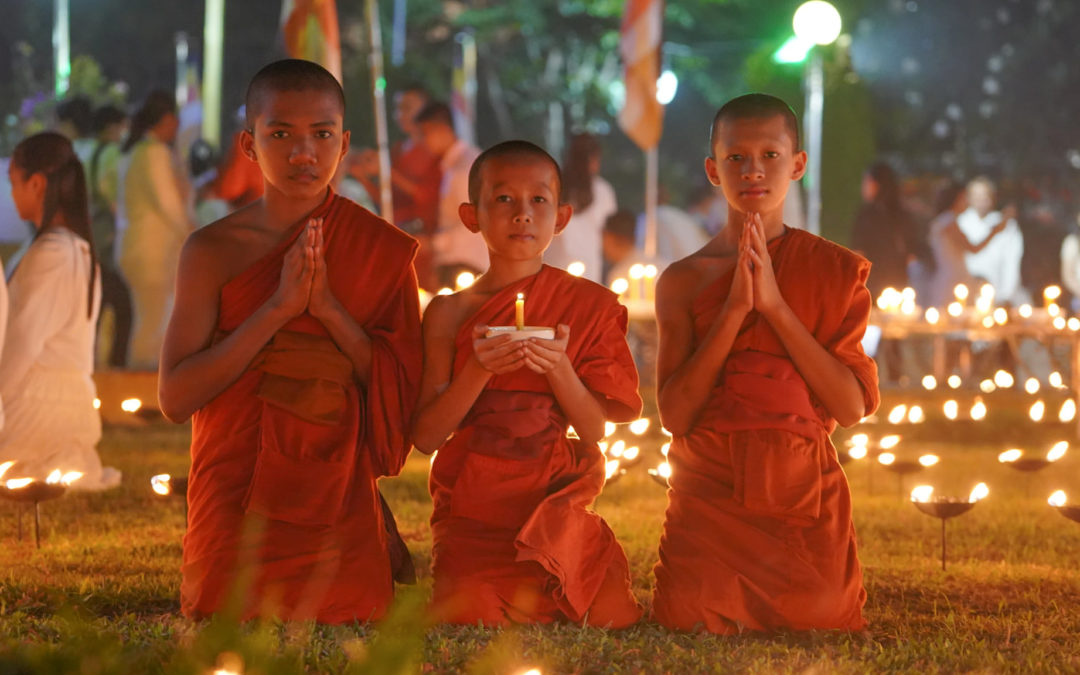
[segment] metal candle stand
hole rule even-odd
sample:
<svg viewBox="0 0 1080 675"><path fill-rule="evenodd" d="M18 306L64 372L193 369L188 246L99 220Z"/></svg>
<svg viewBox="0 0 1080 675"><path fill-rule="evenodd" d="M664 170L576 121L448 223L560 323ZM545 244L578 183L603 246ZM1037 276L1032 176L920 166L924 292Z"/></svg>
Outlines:
<svg viewBox="0 0 1080 675"><path fill-rule="evenodd" d="M1075 522L1080 523L1080 505L1072 504L1068 504L1060 506L1054 506L1055 509L1063 516Z"/></svg>
<svg viewBox="0 0 1080 675"><path fill-rule="evenodd" d="M946 570L946 520L956 517L968 512L977 504L973 501L954 498L941 497L928 501L912 501L916 508L925 514L941 519L941 556L942 570Z"/></svg>
<svg viewBox="0 0 1080 675"><path fill-rule="evenodd" d="M1022 457L1013 461L1003 462L1011 469L1027 474L1032 474L1044 469L1052 464L1051 460L1041 457ZM1031 496L1031 480L1030 475L1025 481L1025 495L1030 498Z"/></svg>
<svg viewBox="0 0 1080 675"><path fill-rule="evenodd" d="M921 472L925 467L917 461L909 460L896 460L890 464L883 464L884 468L897 475L897 481L898 493L903 499L904 493L904 485L903 481L905 476Z"/></svg>
<svg viewBox="0 0 1080 675"><path fill-rule="evenodd" d="M186 525L188 514L188 509L186 496L188 485L188 476L172 476L168 474L160 474L152 477L151 482L152 488L156 494L162 497L174 497L179 498L182 502L184 507L185 523Z"/></svg>
<svg viewBox="0 0 1080 675"><path fill-rule="evenodd" d="M23 534L22 520L23 504L33 504L34 516L34 531L36 548L40 549L40 503L58 498L66 492L67 486L62 483L49 483L41 481L34 481L24 486L17 488L10 488L5 485L0 485L0 496L17 503L18 540L22 542Z"/></svg>

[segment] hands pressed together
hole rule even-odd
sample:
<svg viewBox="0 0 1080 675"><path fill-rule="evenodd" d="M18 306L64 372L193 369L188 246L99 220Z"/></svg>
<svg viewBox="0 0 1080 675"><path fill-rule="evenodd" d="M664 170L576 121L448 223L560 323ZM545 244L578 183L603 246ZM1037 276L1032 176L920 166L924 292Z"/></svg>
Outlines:
<svg viewBox="0 0 1080 675"><path fill-rule="evenodd" d="M512 372L524 366L537 373L546 375L551 373L566 359L566 349L571 328L564 324L558 324L554 340L531 338L513 341L510 335L504 334L489 338L485 337L488 326L473 326L473 341L474 355L478 363L487 371L496 375Z"/></svg>
<svg viewBox="0 0 1080 675"><path fill-rule="evenodd" d="M317 318L325 317L337 307L337 301L329 287L326 266L322 218L311 218L285 256L278 288L271 300L274 306L290 319L307 311Z"/></svg>
<svg viewBox="0 0 1080 675"><path fill-rule="evenodd" d="M755 309L768 319L784 306L785 302L780 291L775 278L764 229L760 214L748 213L740 235L734 280L727 301L727 311L746 314Z"/></svg>

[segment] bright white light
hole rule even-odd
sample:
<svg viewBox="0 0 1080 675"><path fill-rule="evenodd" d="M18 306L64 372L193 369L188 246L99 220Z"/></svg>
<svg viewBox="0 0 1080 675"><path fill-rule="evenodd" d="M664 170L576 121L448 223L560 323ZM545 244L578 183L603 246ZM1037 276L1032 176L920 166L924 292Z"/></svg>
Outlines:
<svg viewBox="0 0 1080 675"><path fill-rule="evenodd" d="M987 283L980 286L979 294L980 298L984 298L988 299L992 301L995 296L995 289L991 284Z"/></svg>
<svg viewBox="0 0 1080 675"><path fill-rule="evenodd" d="M437 295L443 296L450 295L454 293L453 289L447 287L443 287L438 290Z"/></svg>
<svg viewBox="0 0 1080 675"><path fill-rule="evenodd" d="M651 264L647 264L644 268L644 277L647 279L655 279L658 274L658 269L655 265Z"/></svg>
<svg viewBox="0 0 1080 675"><path fill-rule="evenodd" d="M929 324L937 324L940 319L940 315L939 311L935 308L931 307L926 310L924 315L926 320Z"/></svg>
<svg viewBox="0 0 1080 675"><path fill-rule="evenodd" d="M934 487L927 485L921 485L914 488L911 493L911 501L923 503L929 502L934 491Z"/></svg>
<svg viewBox="0 0 1080 675"><path fill-rule="evenodd" d="M60 479L60 483L66 486L69 486L76 481L82 478L84 474L78 471L70 471L63 474Z"/></svg>
<svg viewBox="0 0 1080 675"><path fill-rule="evenodd" d="M969 496L969 502L974 503L988 496L989 492L988 486L984 483L980 483L974 487Z"/></svg>
<svg viewBox="0 0 1080 675"><path fill-rule="evenodd" d="M666 461L658 465L657 469L657 473L662 477L666 479L671 477L672 471L670 464Z"/></svg>
<svg viewBox="0 0 1080 675"><path fill-rule="evenodd" d="M636 280L643 278L644 274L644 265L640 263L635 263L630 267L629 271L629 275L631 279Z"/></svg>
<svg viewBox="0 0 1080 675"><path fill-rule="evenodd" d="M921 424L925 419L923 409L917 405L913 405L908 412L908 422L914 424Z"/></svg>
<svg viewBox="0 0 1080 675"><path fill-rule="evenodd" d="M983 317L982 322L983 327L988 328L993 328L995 324L993 317L988 315L988 316Z"/></svg>
<svg viewBox="0 0 1080 675"><path fill-rule="evenodd" d="M34 478L21 478L17 479L13 479L6 481L5 486L10 490L20 489L34 482Z"/></svg>
<svg viewBox="0 0 1080 675"><path fill-rule="evenodd" d="M1062 441L1055 444L1047 454L1046 459L1050 462L1055 462L1062 458L1066 453L1069 447L1069 443L1066 441Z"/></svg>
<svg viewBox="0 0 1080 675"><path fill-rule="evenodd" d="M668 438L672 438L673 434L668 430L664 427L662 425L661 430L662 434L668 437Z"/></svg>
<svg viewBox="0 0 1080 675"><path fill-rule="evenodd" d="M1014 448L1003 452L999 454L998 459L999 463L1011 463L1019 460L1023 454L1022 450Z"/></svg>
<svg viewBox="0 0 1080 675"><path fill-rule="evenodd" d="M1032 421L1039 422L1043 419L1045 412L1045 404L1042 400L1038 400L1029 408L1029 416Z"/></svg>
<svg viewBox="0 0 1080 675"><path fill-rule="evenodd" d="M669 454L671 443L666 441L661 447L661 454L666 458Z"/></svg>
<svg viewBox="0 0 1080 675"><path fill-rule="evenodd" d="M605 471L606 475L604 479L609 480L618 473L620 466L619 460L610 460L605 463Z"/></svg>
<svg viewBox="0 0 1080 675"><path fill-rule="evenodd" d="M631 446L624 451L622 456L624 460L628 461L632 461L636 459L639 455L640 451L638 446Z"/></svg>
<svg viewBox="0 0 1080 675"><path fill-rule="evenodd" d="M611 284L611 290L618 295L621 295L626 292L629 288L629 282L624 278L616 278Z"/></svg>
<svg viewBox="0 0 1080 675"><path fill-rule="evenodd" d="M969 290L966 285L961 283L962 284L957 284L954 288L954 295L956 299L962 302L968 298L969 294Z"/></svg>
<svg viewBox="0 0 1080 675"><path fill-rule="evenodd" d="M566 271L570 274L576 277L582 277L586 271L586 267L584 263L580 261L574 261L567 266Z"/></svg>
<svg viewBox="0 0 1080 675"><path fill-rule="evenodd" d="M625 447L625 442L621 440L618 440L611 446L610 451L610 455L616 458L621 458L623 454Z"/></svg>
<svg viewBox="0 0 1080 675"><path fill-rule="evenodd" d="M992 379L987 379L980 382L979 389L984 393L991 393L996 390L997 386Z"/></svg>
<svg viewBox="0 0 1080 675"><path fill-rule="evenodd" d="M899 404L891 410L888 416L888 420L890 424L898 424L903 421L907 413L907 408L906 404Z"/></svg>
<svg viewBox="0 0 1080 675"><path fill-rule="evenodd" d="M51 485L59 483L62 475L60 469L55 469L48 475L46 479L46 483Z"/></svg>
<svg viewBox="0 0 1080 675"><path fill-rule="evenodd" d="M1032 317L1033 311L1031 305L1027 304L1023 304L1019 307L1018 312L1021 317L1026 319Z"/></svg>
<svg viewBox="0 0 1080 675"><path fill-rule="evenodd" d="M879 448L886 450L894 448L900 442L901 438L900 436L895 434L882 437L879 442Z"/></svg>
<svg viewBox="0 0 1080 675"><path fill-rule="evenodd" d="M793 26L795 34L801 39L820 45L828 45L835 41L840 35L842 28L842 20L840 14L832 4L823 0L811 0L801 5L796 11L793 18Z"/></svg>
<svg viewBox="0 0 1080 675"><path fill-rule="evenodd" d="M954 317L958 317L962 314L963 310L962 305L958 302L951 302L947 307L947 311L950 316Z"/></svg>
<svg viewBox="0 0 1080 675"><path fill-rule="evenodd" d="M1058 317L1061 312L1061 308L1055 303L1050 303L1046 308L1048 314L1053 317Z"/></svg>
<svg viewBox="0 0 1080 675"><path fill-rule="evenodd" d="M121 401L121 409L126 412L131 413L137 412L142 406L142 401L137 398L129 398Z"/></svg>
<svg viewBox="0 0 1080 675"><path fill-rule="evenodd" d="M1070 422L1075 418L1077 410L1076 404L1073 399L1068 399L1063 402L1059 412L1059 421L1064 422Z"/></svg>
<svg viewBox="0 0 1080 675"><path fill-rule="evenodd" d="M575 439L580 438L575 429L572 425L569 425L567 429L566 436L568 438Z"/></svg>
<svg viewBox="0 0 1080 675"><path fill-rule="evenodd" d="M998 307L993 312L993 316L994 322L1000 325L1006 325L1008 318L1008 313L1004 308Z"/></svg>
<svg viewBox="0 0 1080 675"><path fill-rule="evenodd" d="M992 308L993 299L985 296L981 296L976 299L975 306L978 312L985 314L989 314ZM987 327L993 326L993 318L989 316L985 316L982 324ZM989 324L987 323L987 319L989 320Z"/></svg>
<svg viewBox="0 0 1080 675"><path fill-rule="evenodd" d="M938 464L940 460L939 457L933 454L926 454L919 457L919 464L925 467L930 467Z"/></svg>
<svg viewBox="0 0 1080 675"><path fill-rule="evenodd" d="M1059 372L1055 371L1050 373L1048 377L1048 381L1051 386L1055 388L1060 389L1064 387L1062 375Z"/></svg>
<svg viewBox="0 0 1080 675"><path fill-rule="evenodd" d="M5 473L15 464L14 460L4 461L0 466L0 478L2 478Z"/></svg>
<svg viewBox="0 0 1080 675"><path fill-rule="evenodd" d="M891 465L896 461L896 457L893 453L885 452L879 455L877 459L880 464L887 466Z"/></svg>
<svg viewBox="0 0 1080 675"><path fill-rule="evenodd" d="M648 429L650 425L650 421L649 418L640 418L630 423L629 428L632 433L639 436L645 433Z"/></svg>
<svg viewBox="0 0 1080 675"><path fill-rule="evenodd" d="M1057 330L1063 330L1067 327L1067 322L1065 318L1061 316L1055 316L1052 322L1053 327Z"/></svg>
<svg viewBox="0 0 1080 675"><path fill-rule="evenodd" d="M970 415L972 419L977 421L985 418L987 413L987 407L981 400L977 400L972 407L970 411Z"/></svg>
<svg viewBox="0 0 1080 675"><path fill-rule="evenodd" d="M472 272L464 271L457 275L455 282L456 288L459 290L470 288L475 283L476 277Z"/></svg>
<svg viewBox="0 0 1080 675"><path fill-rule="evenodd" d="M1045 300L1050 301L1056 300L1061 296L1062 290L1059 286L1055 285L1051 285L1046 287L1043 292L1043 296Z"/></svg>
<svg viewBox="0 0 1080 675"><path fill-rule="evenodd" d="M93 407L95 410L99 410L101 406L101 402L100 398L94 398L92 403Z"/></svg>
<svg viewBox="0 0 1080 675"><path fill-rule="evenodd" d="M1025 391L1029 394L1033 395L1039 391L1040 385L1039 381L1035 378L1031 377L1033 378L1028 378L1025 383Z"/></svg>
<svg viewBox="0 0 1080 675"><path fill-rule="evenodd" d="M852 445L861 446L865 446L869 442L869 438L868 434L864 433L859 433L853 435L850 440Z"/></svg>
<svg viewBox="0 0 1080 675"><path fill-rule="evenodd" d="M951 420L957 419L958 415L958 403L954 400L947 400L943 406L943 411L946 417Z"/></svg>
<svg viewBox="0 0 1080 675"><path fill-rule="evenodd" d="M1067 505L1067 498L1066 493L1062 490L1057 490L1052 494L1048 500L1048 502L1051 506L1060 507Z"/></svg>
<svg viewBox="0 0 1080 675"><path fill-rule="evenodd" d="M868 453L867 448L863 445L857 445L848 450L849 457L856 460L866 457Z"/></svg>
<svg viewBox="0 0 1080 675"><path fill-rule="evenodd" d="M609 421L605 421L604 428L604 436L609 437L616 432L616 425Z"/></svg>
<svg viewBox="0 0 1080 675"><path fill-rule="evenodd" d="M947 379L948 386L952 389L956 389L960 387L962 383L960 376L953 374L955 375L950 375Z"/></svg>
<svg viewBox="0 0 1080 675"><path fill-rule="evenodd" d="M937 384L936 378L932 375L927 375L922 378L922 386L927 390L933 390L936 388Z"/></svg>
<svg viewBox="0 0 1080 675"><path fill-rule="evenodd" d="M678 79L674 72L670 70L664 70L658 78L656 85L656 97L658 102L662 105L666 105L672 102L676 94L678 86Z"/></svg>
<svg viewBox="0 0 1080 675"><path fill-rule="evenodd" d="M1080 331L1080 318L1075 317L1071 317L1066 321L1067 328L1071 331L1075 332Z"/></svg>

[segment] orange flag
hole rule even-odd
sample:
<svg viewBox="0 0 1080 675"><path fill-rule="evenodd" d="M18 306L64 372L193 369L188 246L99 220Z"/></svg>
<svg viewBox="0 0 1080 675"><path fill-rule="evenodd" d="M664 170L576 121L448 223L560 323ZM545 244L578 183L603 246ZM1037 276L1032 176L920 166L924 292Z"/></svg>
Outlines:
<svg viewBox="0 0 1080 675"><path fill-rule="evenodd" d="M341 57L338 20L335 0L283 0L281 17L281 29L286 51L290 57L314 62L320 64L335 76L338 80L342 81Z"/></svg>
<svg viewBox="0 0 1080 675"><path fill-rule="evenodd" d="M619 114L619 126L641 149L646 150L656 147L661 137L663 108L656 98L656 85L660 72L660 53L664 6L663 0L628 0L621 28L620 51L624 64L625 104Z"/></svg>

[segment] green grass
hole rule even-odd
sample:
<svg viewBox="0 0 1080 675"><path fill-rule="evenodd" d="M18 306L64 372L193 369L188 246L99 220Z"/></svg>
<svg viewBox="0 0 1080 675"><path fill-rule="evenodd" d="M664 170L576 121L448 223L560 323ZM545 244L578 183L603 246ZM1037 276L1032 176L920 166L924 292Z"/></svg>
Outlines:
<svg viewBox="0 0 1080 675"><path fill-rule="evenodd" d="M0 503L0 672L201 673L212 671L223 653L236 652L249 673L330 672L436 672L515 673L534 666L545 673L652 672L1080 672L1080 524L1070 522L1046 505L1046 496L1059 487L1080 498L1080 450L1040 474L1022 475L996 463L999 441L933 443L929 424L899 454L935 452L943 461L919 477L908 477L900 491L895 476L863 462L848 465L867 591L869 629L861 634L821 633L726 637L674 634L647 622L622 632L559 626L498 629L422 626L420 609L431 580L400 594L401 604L388 623L378 627L261 623L239 627L226 621L191 623L178 612L179 567L184 519L181 503L152 495L148 477L159 472L186 473L188 428L153 425L144 429L108 428L100 450L105 461L125 472L122 488L99 495L72 494L42 506L44 546L37 552L31 538L15 541L15 507ZM640 465L608 488L596 504L627 550L639 599L647 604L666 496ZM382 485L424 577L430 561L426 457L412 457L403 475ZM979 480L989 483L992 495L966 515L949 523L950 568L939 569L939 522L913 509L905 495L916 482L933 483L941 494L965 495Z"/></svg>

